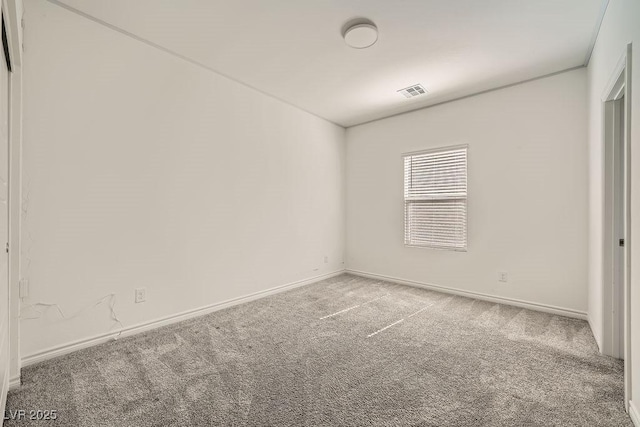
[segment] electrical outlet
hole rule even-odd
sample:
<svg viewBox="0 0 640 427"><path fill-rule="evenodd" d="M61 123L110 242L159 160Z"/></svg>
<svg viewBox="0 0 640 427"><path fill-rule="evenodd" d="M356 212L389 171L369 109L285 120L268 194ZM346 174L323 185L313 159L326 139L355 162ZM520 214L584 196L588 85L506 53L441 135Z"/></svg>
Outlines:
<svg viewBox="0 0 640 427"><path fill-rule="evenodd" d="M506 283L508 282L508 276L507 272L499 272L498 276L498 280L501 282Z"/></svg>
<svg viewBox="0 0 640 427"><path fill-rule="evenodd" d="M142 303L146 301L146 289L144 288L138 288L136 289L135 290L135 303Z"/></svg>
<svg viewBox="0 0 640 427"><path fill-rule="evenodd" d="M327 264L328 262L328 256L324 256L324 263Z"/></svg>
<svg viewBox="0 0 640 427"><path fill-rule="evenodd" d="M29 296L29 283L28 279L21 279L19 282L19 297L22 298L28 298Z"/></svg>

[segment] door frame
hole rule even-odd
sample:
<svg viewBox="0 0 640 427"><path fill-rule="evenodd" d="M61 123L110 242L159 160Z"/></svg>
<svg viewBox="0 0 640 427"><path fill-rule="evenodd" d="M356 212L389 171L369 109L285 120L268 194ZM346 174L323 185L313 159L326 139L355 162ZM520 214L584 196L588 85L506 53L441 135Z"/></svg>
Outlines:
<svg viewBox="0 0 640 427"><path fill-rule="evenodd" d="M20 384L20 355L19 351L20 329L20 302L19 289L21 248L20 244L21 200L22 116L22 33L23 25L22 18L23 12L21 0L1 0L3 15L4 15L9 54L12 68L9 74L9 95L10 99L9 112L9 246L9 361L9 388Z"/></svg>
<svg viewBox="0 0 640 427"><path fill-rule="evenodd" d="M631 65L632 45L630 42L618 63L602 96L604 156L603 227L603 268L602 319L603 323L602 354L624 359L624 378L625 406L627 410L631 397L631 351L630 294L630 251L632 242L630 241L631 213L631 163L630 159L631 135ZM619 238L625 239L621 257L623 268L621 276L622 282L616 287L614 283L616 252L620 250ZM614 203L617 197L622 197L622 224L616 224ZM615 190L616 175L620 166L619 158L620 154L624 156L622 180L622 189ZM619 124L619 109L622 105L624 109L624 128L621 135ZM621 291L623 300L622 315L616 310ZM621 328L624 343L621 355L619 339ZM616 225L621 225L625 231L621 237L616 230Z"/></svg>

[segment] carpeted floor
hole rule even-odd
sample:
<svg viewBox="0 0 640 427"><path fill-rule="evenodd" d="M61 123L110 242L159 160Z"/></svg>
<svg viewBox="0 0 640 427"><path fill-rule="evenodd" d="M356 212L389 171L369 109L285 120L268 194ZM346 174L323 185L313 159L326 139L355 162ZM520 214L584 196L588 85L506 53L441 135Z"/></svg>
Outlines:
<svg viewBox="0 0 640 427"><path fill-rule="evenodd" d="M23 369L23 387L9 394L7 410L57 410L57 421L5 421L5 427L35 425L144 427L149 426L522 426L633 426L623 407L623 367L621 361L599 356L587 322L347 275L342 276L79 352Z"/></svg>

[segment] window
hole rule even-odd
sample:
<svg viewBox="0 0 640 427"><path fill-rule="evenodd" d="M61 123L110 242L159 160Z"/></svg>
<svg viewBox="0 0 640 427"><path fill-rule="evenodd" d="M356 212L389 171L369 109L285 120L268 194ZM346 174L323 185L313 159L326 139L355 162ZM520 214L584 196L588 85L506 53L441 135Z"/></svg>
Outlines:
<svg viewBox="0 0 640 427"><path fill-rule="evenodd" d="M404 158L404 198L405 220L405 245L463 251L467 249L467 146L459 146L406 154Z"/></svg>

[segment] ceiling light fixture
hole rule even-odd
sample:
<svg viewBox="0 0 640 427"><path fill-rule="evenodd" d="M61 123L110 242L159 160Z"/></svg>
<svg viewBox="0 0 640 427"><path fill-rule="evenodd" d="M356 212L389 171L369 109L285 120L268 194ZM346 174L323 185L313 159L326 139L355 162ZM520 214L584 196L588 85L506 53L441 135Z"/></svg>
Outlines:
<svg viewBox="0 0 640 427"><path fill-rule="evenodd" d="M358 18L347 23L343 28L343 37L347 45L356 49L362 49L367 48L375 44L378 38L378 29L372 21L362 18Z"/></svg>

